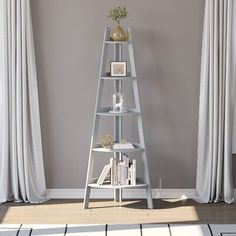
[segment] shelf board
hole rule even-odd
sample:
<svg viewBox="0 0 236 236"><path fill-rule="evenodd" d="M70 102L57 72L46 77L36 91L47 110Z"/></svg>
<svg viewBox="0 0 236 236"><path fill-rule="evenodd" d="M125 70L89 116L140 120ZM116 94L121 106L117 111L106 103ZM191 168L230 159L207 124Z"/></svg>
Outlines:
<svg viewBox="0 0 236 236"><path fill-rule="evenodd" d="M116 80L128 80L137 78L135 76L131 76L131 73L129 72L128 71L127 76L119 76L115 77L110 75L110 72L106 72L105 74L101 75L101 79L106 80L113 80L111 81Z"/></svg>
<svg viewBox="0 0 236 236"><path fill-rule="evenodd" d="M129 44L133 42L129 40L125 41L116 41L110 40L106 40L105 43L108 44Z"/></svg>
<svg viewBox="0 0 236 236"><path fill-rule="evenodd" d="M132 189L130 188L134 189L147 188L148 184L140 182L139 182L135 185L118 185L114 186L110 184L106 184L100 185L96 183L91 183L87 185L92 188L108 189Z"/></svg>
<svg viewBox="0 0 236 236"><path fill-rule="evenodd" d="M143 146L142 148L140 144L133 144L134 148L130 149L115 149L111 148L111 149L101 147L101 145L99 145L95 146L92 150L96 152L114 153L119 152L127 153L131 152L144 151L144 150Z"/></svg>
<svg viewBox="0 0 236 236"><path fill-rule="evenodd" d="M120 116L135 115L140 115L140 112L138 111L134 108L129 108L128 107L127 112L115 113L108 112L113 109L110 107L104 107L106 108L102 108L98 111L97 112L96 114L102 116L112 116L112 117L116 116Z"/></svg>

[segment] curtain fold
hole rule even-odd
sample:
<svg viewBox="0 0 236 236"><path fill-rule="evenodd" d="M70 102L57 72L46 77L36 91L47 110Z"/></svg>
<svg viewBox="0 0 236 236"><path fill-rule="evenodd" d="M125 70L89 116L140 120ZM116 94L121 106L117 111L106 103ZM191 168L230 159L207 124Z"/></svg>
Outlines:
<svg viewBox="0 0 236 236"><path fill-rule="evenodd" d="M232 71L233 56L232 52L233 48L232 43L233 0L205 0L205 6L204 25L202 47L201 72L200 87L199 110L198 141L198 151L196 189L197 200L204 203L223 201L230 203L234 200L233 192L232 169L232 150L233 106L234 86L234 79Z"/></svg>
<svg viewBox="0 0 236 236"><path fill-rule="evenodd" d="M36 68L30 5L30 0L0 0L0 75L0 202L13 201L37 203L47 200L42 148L41 137L39 109Z"/></svg>

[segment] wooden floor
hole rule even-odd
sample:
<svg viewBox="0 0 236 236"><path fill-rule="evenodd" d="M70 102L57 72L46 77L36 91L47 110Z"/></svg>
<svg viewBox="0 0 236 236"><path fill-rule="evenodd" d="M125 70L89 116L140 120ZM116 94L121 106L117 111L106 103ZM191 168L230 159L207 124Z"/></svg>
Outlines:
<svg viewBox="0 0 236 236"><path fill-rule="evenodd" d="M190 200L161 200L159 199L154 201L155 209L152 210L146 209L146 203L144 200L140 201L125 201L120 204L105 200L103 201L92 201L90 205L90 209L84 210L82 208L82 201L78 200L51 200L43 204L37 204L7 203L0 205L0 223L5 224L124 224L159 223L174 224L178 223L197 224L217 223L218 224L236 224L236 204L226 204L222 203L208 204L200 204Z"/></svg>

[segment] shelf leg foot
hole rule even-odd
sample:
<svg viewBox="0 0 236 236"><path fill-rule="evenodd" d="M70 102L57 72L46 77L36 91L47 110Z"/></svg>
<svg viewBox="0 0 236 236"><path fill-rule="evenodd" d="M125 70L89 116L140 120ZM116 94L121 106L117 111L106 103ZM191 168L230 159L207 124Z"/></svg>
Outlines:
<svg viewBox="0 0 236 236"><path fill-rule="evenodd" d="M89 201L90 193L91 189L88 185L85 190L84 200L83 209L88 209Z"/></svg>
<svg viewBox="0 0 236 236"><path fill-rule="evenodd" d="M153 209L153 203L151 190L150 185L146 188L147 200L147 204L149 209Z"/></svg>
<svg viewBox="0 0 236 236"><path fill-rule="evenodd" d="M114 189L114 202L118 202L119 200L119 189Z"/></svg>
<svg viewBox="0 0 236 236"><path fill-rule="evenodd" d="M119 189L119 201L121 204L122 200L122 189Z"/></svg>

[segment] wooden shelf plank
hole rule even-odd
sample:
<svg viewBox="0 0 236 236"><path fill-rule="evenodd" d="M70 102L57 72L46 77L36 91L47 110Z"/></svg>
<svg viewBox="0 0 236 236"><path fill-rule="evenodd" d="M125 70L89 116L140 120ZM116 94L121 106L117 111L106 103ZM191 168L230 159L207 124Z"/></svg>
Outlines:
<svg viewBox="0 0 236 236"><path fill-rule="evenodd" d="M110 81L119 80L126 80L135 79L136 77L131 75L130 71L129 73L128 71L127 76L116 76L118 77L111 76L111 73L109 72L107 72L103 74L99 77L102 79L105 80L112 80Z"/></svg>
<svg viewBox="0 0 236 236"><path fill-rule="evenodd" d="M106 40L105 43L108 44L130 44L133 42L129 40L125 41L116 41L110 40Z"/></svg>
<svg viewBox="0 0 236 236"><path fill-rule="evenodd" d="M133 108L129 108L128 107L127 112L114 113L110 112L112 109L111 107L104 107L106 108L101 108L101 109L97 111L97 115L104 116L120 116L135 115L139 115L141 114L137 109Z"/></svg>
<svg viewBox="0 0 236 236"><path fill-rule="evenodd" d="M142 148L140 144L134 144L133 143L134 147L133 149L112 149L104 148L99 145L95 146L92 150L96 152L100 152L111 153L120 152L127 153L131 152L144 151L144 150L143 146Z"/></svg>
<svg viewBox="0 0 236 236"><path fill-rule="evenodd" d="M113 81L116 80L123 80L121 81L127 80L131 80L136 78L137 77L129 76L123 77L119 77L105 76L101 76L101 79L105 80L109 80Z"/></svg>
<svg viewBox="0 0 236 236"><path fill-rule="evenodd" d="M147 188L148 184L144 183L138 183L135 185L117 185L113 186L110 184L106 184L100 185L96 183L91 183L87 185L92 188L110 189L134 189Z"/></svg>

